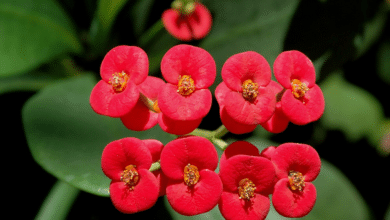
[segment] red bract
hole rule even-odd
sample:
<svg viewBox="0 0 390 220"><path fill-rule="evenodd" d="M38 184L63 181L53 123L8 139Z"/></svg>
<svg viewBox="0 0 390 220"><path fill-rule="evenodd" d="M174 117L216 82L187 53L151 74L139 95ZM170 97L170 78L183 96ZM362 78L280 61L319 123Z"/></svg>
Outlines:
<svg viewBox="0 0 390 220"><path fill-rule="evenodd" d="M219 204L219 208L225 219L235 219L239 220L244 219L265 219L269 211L270 205L270 200L268 195L274 183L275 177L275 171L271 161L263 157L243 155L236 155L225 161L224 166L221 166L219 174L223 184L223 190Z"/></svg>
<svg viewBox="0 0 390 220"><path fill-rule="evenodd" d="M162 130L168 133L178 135L184 135L189 133L196 129L200 124L202 120L202 118L194 120L188 120L184 121L180 120L174 120L168 117L167 117L162 113L160 113L158 117L158 123Z"/></svg>
<svg viewBox="0 0 390 220"><path fill-rule="evenodd" d="M281 98L282 95L284 91L282 86L281 86L277 83L271 80L269 88L275 94L276 98L276 106L274 114L273 114L269 120L264 123L260 125L266 130L273 133L280 133L284 131L287 127L289 123L289 120L285 115L282 109Z"/></svg>
<svg viewBox="0 0 390 220"><path fill-rule="evenodd" d="M198 40L205 37L211 29L212 23L212 18L211 14L207 8L203 5L199 3L194 2L190 2L185 4L180 1L175 1L178 3L177 8L173 9L169 9L163 12L162 19L164 26L169 33L174 37L178 39L183 41Z"/></svg>
<svg viewBox="0 0 390 220"><path fill-rule="evenodd" d="M299 125L303 125L317 120L322 116L325 106L324 96L321 90L315 82L315 69L310 59L301 52L292 50L294 51L286 51L280 54L276 59L273 68L275 76L278 81L286 90L281 99L281 107L283 112L292 123Z"/></svg>
<svg viewBox="0 0 390 220"><path fill-rule="evenodd" d="M149 65L147 54L140 47L121 45L123 46L118 46L110 50L105 56L102 62L100 70L101 80L96 84L91 93L90 102L92 108L96 113L112 117L120 117L126 114L133 109L137 102L139 97L139 92L137 85L141 84L147 77Z"/></svg>
<svg viewBox="0 0 390 220"><path fill-rule="evenodd" d="M316 200L316 191L315 186L310 182L314 181L320 172L321 164L320 158L316 150L309 145L293 143L285 143L270 151L273 151L269 154L274 165L278 181L275 185L272 200L275 210L280 214L286 217L302 217L308 214L312 209Z"/></svg>
<svg viewBox="0 0 390 220"><path fill-rule="evenodd" d="M160 112L158 105L157 100L158 93L165 84L163 80L156 77L148 76L145 81L138 86L139 90L144 96L150 100L150 102L154 102L154 106L152 103L144 104L148 101L142 99L144 98L140 98L132 110L125 115L120 118L122 122L128 129L137 131L141 131L149 129L155 126L158 122L158 116Z"/></svg>
<svg viewBox="0 0 390 220"><path fill-rule="evenodd" d="M231 133L238 134L242 134L251 132L258 126L256 125L249 125L240 123L236 121L231 117L227 113L225 109L224 100L225 100L225 96L230 90L223 81L217 87L215 91L215 96L220 108L219 110L220 114L220 117L223 124Z"/></svg>
<svg viewBox="0 0 390 220"><path fill-rule="evenodd" d="M166 196L173 209L180 214L189 216L203 213L211 210L218 203L222 190L222 184L218 175L214 171L218 164L218 155L212 143L203 137L193 136L186 136L188 137L179 138L168 143L164 148L161 154L161 168L165 175L169 178L168 185L166 189Z"/></svg>
<svg viewBox="0 0 390 220"><path fill-rule="evenodd" d="M159 94L158 99L158 103L161 111L165 116L177 121L191 121L200 119L207 115L211 107L212 101L212 95L208 88L208 87L212 85L216 76L216 67L215 62L211 55L208 52L201 48L189 45L177 45L168 50L162 59L161 64L161 71L164 78L168 83L163 88Z"/></svg>
<svg viewBox="0 0 390 220"><path fill-rule="evenodd" d="M264 57L257 53L252 51L232 55L223 65L221 74L228 91L220 90L226 92L224 96L222 105L229 116L237 123L249 125L257 125L265 122L271 117L275 110L275 106L276 100L275 96L268 87L271 80L271 69Z"/></svg>
<svg viewBox="0 0 390 220"><path fill-rule="evenodd" d="M220 167L224 166L224 165L228 159L234 156L239 155L258 156L260 155L259 152L258 148L252 144L246 141L236 141L234 142L228 146L222 154L220 160Z"/></svg>
<svg viewBox="0 0 390 220"><path fill-rule="evenodd" d="M143 141L135 138L126 138L114 141L108 144L103 151L101 162L103 173L112 180L110 184L110 195L113 205L121 212L129 214L146 210L152 207L157 200L159 193L159 184L156 178L149 170L152 163L152 157L150 152Z"/></svg>
<svg viewBox="0 0 390 220"><path fill-rule="evenodd" d="M147 139L149 140L143 140L146 146L149 150L151 154L153 163L155 162L159 162L160 160L161 153L164 146L160 141L152 139ZM157 170L152 172L156 177L160 187L159 190L159 196L161 196L165 195L165 191L167 183L167 178L160 168Z"/></svg>

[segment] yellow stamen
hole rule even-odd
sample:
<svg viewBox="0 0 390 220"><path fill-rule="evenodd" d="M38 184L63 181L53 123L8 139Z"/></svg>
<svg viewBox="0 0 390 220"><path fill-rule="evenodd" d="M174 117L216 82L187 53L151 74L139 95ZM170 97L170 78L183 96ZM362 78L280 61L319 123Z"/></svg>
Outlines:
<svg viewBox="0 0 390 220"><path fill-rule="evenodd" d="M238 190L239 197L240 199L244 199L248 201L255 195L254 192L256 189L255 185L252 181L247 178L243 178L239 183Z"/></svg>
<svg viewBox="0 0 390 220"><path fill-rule="evenodd" d="M184 168L184 181L187 186L192 186L196 184L199 181L200 175L197 167L193 165L189 164L187 164Z"/></svg>
<svg viewBox="0 0 390 220"><path fill-rule="evenodd" d="M288 180L289 178L290 187L292 190L296 190L303 191L303 189L305 186L305 180L304 182L305 177L302 174L302 173L295 171L294 172L293 170L289 172Z"/></svg>
<svg viewBox="0 0 390 220"><path fill-rule="evenodd" d="M195 90L194 80L188 75L182 75L184 76L179 76L178 87L177 93L178 91L178 93L184 96L187 96L193 93Z"/></svg>
<svg viewBox="0 0 390 220"><path fill-rule="evenodd" d="M139 179L139 175L135 165L130 165L126 166L124 171L122 172L120 180L126 184L129 188L131 190L133 190L135 185L138 183Z"/></svg>
<svg viewBox="0 0 390 220"><path fill-rule="evenodd" d="M259 91L258 90L258 84L253 82L251 79L248 79L244 81L242 85L242 90L243 90L242 94L245 100L246 99L248 101L254 101L258 95Z"/></svg>

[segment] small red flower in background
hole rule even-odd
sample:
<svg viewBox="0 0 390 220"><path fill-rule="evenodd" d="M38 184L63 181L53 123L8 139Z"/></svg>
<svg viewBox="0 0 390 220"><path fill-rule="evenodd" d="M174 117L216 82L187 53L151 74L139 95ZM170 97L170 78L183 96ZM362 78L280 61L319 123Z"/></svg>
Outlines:
<svg viewBox="0 0 390 220"><path fill-rule="evenodd" d="M216 96L220 106L221 118L228 127L232 127L235 125L242 125L247 130L251 130L257 125L266 122L273 114L275 110L276 97L269 87L271 80L271 69L264 57L257 53L252 51L232 55L223 65L221 74L223 81L216 91ZM241 133L238 128L234 133Z"/></svg>
<svg viewBox="0 0 390 220"><path fill-rule="evenodd" d="M275 167L276 175L278 179L277 183L275 185L272 200L273 205L278 213L286 217L302 217L308 214L312 209L316 200L316 188L311 182L315 180L319 173L321 168L321 163L320 158L316 150L309 145L293 143L285 143L275 148L273 147L265 154L272 158L271 160Z"/></svg>
<svg viewBox="0 0 390 220"><path fill-rule="evenodd" d="M169 33L174 37L178 39L183 41L198 40L205 37L209 33L211 29L212 23L212 18L211 14L207 8L203 5L195 1L185 1L177 0L172 3L172 9L168 9L162 13L162 19L164 26Z"/></svg>
<svg viewBox="0 0 390 220"><path fill-rule="evenodd" d="M147 55L140 47L122 45L112 49L105 55L100 68L100 74L102 78L95 86L91 92L90 101L91 107L96 113L112 117L120 117L128 113L137 103L139 96L139 92L137 85L141 84L146 78L148 74L149 63Z"/></svg>
<svg viewBox="0 0 390 220"><path fill-rule="evenodd" d="M239 220L244 219L265 219L270 209L270 200L268 196L273 186L275 179L275 171L271 161L263 157L244 155L236 155L226 160L223 166L220 167L220 172L219 174L223 184L223 191L218 205L222 215L227 219L235 219Z"/></svg>
<svg viewBox="0 0 390 220"><path fill-rule="evenodd" d="M138 87L139 90L145 97L138 99L138 101L132 110L125 115L120 118L122 122L128 129L137 131L141 131L149 129L153 127L158 123L158 119L160 111L158 106L157 97L159 92L166 83L161 79L156 77L148 76L145 81L141 83ZM149 101L154 103L150 103L144 104L149 100L141 100L146 98L150 100Z"/></svg>
<svg viewBox="0 0 390 220"><path fill-rule="evenodd" d="M212 96L208 87L212 85L216 76L216 66L213 57L205 50L201 48L189 45L177 45L168 50L162 59L161 64L161 71L163 76L167 83L162 89L158 96L158 104L164 117L168 118L163 124L167 126L176 122L183 122L187 121L196 126L188 126L195 129L200 123L203 117L205 117L210 110L212 102Z"/></svg>
<svg viewBox="0 0 390 220"><path fill-rule="evenodd" d="M188 136L173 140L164 147L161 156L161 168L165 175L169 178L166 190L166 195L169 202L173 209L180 214L189 216L204 213L209 211L217 205L222 192L222 183L218 175L213 171L217 168L218 162L218 157L217 152L212 143L203 137L193 136Z"/></svg>
<svg viewBox="0 0 390 220"><path fill-rule="evenodd" d="M273 68L276 79L286 90L281 97L281 108L286 117L293 123L299 125L304 125L317 120L322 116L325 106L324 96L321 90L315 82L316 76L313 64L307 56L298 51L293 50L282 52L276 59Z"/></svg>
<svg viewBox="0 0 390 220"><path fill-rule="evenodd" d="M156 202L159 195L159 183L155 176L149 170L152 163L152 156L144 141L142 141L136 138L125 138L111 142L107 145L103 151L101 160L101 164L104 174L112 180L110 184L110 197L114 206L121 212L129 214L146 210L152 207Z"/></svg>

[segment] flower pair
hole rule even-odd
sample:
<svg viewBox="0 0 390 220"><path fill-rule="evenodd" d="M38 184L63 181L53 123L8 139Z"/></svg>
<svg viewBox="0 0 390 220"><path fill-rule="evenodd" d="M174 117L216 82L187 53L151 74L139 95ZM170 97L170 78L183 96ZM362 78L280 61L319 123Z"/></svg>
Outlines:
<svg viewBox="0 0 390 220"><path fill-rule="evenodd" d="M271 132L278 133L284 131L290 121L295 124L302 125L318 120L322 116L324 109L324 98L320 88L315 83L315 71L312 62L302 53L298 51L285 51L278 56L273 66L274 74L280 85L271 80L271 69L264 57L257 53L252 51L232 55L224 64L221 73L223 81L216 89L216 97L220 107L220 116L223 123L230 132L237 134L247 133L253 131L257 125L261 125L267 130Z"/></svg>
<svg viewBox="0 0 390 220"><path fill-rule="evenodd" d="M165 147L158 140L141 140L134 138L126 138L111 142L105 148L102 155L102 169L105 175L109 177L112 181L110 185L110 196L114 206L120 211L128 214L146 210L153 206L157 200L158 196L166 195L169 202L174 210L183 215L197 215L211 210L218 203L222 190L222 184L220 178L214 171L218 164L218 155L212 143L203 137L189 136L170 141ZM153 173L149 171L153 162L161 161L161 170L154 171Z"/></svg>
<svg viewBox="0 0 390 220"><path fill-rule="evenodd" d="M214 82L216 75L215 61L209 53L201 48L188 45L178 45L170 49L164 56L161 62L161 72L167 83L156 77L148 76L148 58L145 52L138 47L124 45L115 47L107 53L102 62L100 73L102 78L91 92L90 101L92 108L96 113L112 117L120 117L122 122L128 129L140 131L149 129L158 123L163 130L169 133L180 135L189 133L198 127L203 117L205 117L211 108L212 96L208 88Z"/></svg>
<svg viewBox="0 0 390 220"><path fill-rule="evenodd" d="M237 141L230 145L223 154L220 161L220 175L224 188L219 204L219 208L223 216L227 219L265 219L269 211L270 203L269 194L272 194L272 203L278 213L286 217L302 217L308 214L312 209L316 200L316 190L314 186L311 182L317 177L320 171L321 163L318 153L311 146L304 144L290 143L286 143L276 147L271 147L267 148L260 153L254 145L244 141Z"/></svg>

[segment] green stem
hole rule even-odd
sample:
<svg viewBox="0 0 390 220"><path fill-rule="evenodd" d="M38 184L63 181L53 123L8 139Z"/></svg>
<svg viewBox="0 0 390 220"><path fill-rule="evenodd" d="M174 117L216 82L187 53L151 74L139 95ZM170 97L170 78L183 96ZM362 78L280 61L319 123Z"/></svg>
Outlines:
<svg viewBox="0 0 390 220"><path fill-rule="evenodd" d="M47 196L40 209L35 219L37 220L54 219L66 219L68 213L74 201L78 197L79 190L65 182L58 180L53 187Z"/></svg>
<svg viewBox="0 0 390 220"><path fill-rule="evenodd" d="M229 132L225 126L223 125L222 125L214 131L214 138L220 138L222 137Z"/></svg>
<svg viewBox="0 0 390 220"><path fill-rule="evenodd" d="M223 151L228 147L228 144L224 141L222 139L214 138L213 140L212 138L212 143L217 146Z"/></svg>
<svg viewBox="0 0 390 220"><path fill-rule="evenodd" d="M161 167L161 166L159 161L155 162L151 165L151 166L149 170L151 172L156 171L162 168Z"/></svg>
<svg viewBox="0 0 390 220"><path fill-rule="evenodd" d="M143 48L149 44L151 40L155 37L158 32L164 28L163 22L160 18L157 22L144 33L139 37L139 45Z"/></svg>
<svg viewBox="0 0 390 220"><path fill-rule="evenodd" d="M196 129L189 134L190 135L199 136L209 139L207 140L211 140L214 136L214 132L203 129L200 129L198 128Z"/></svg>

